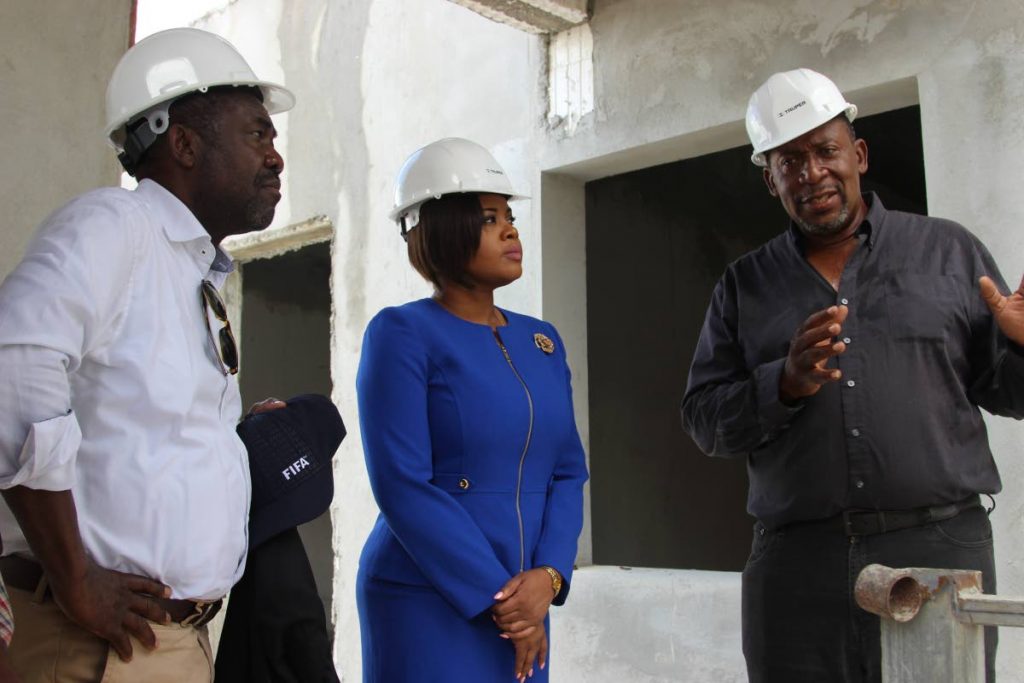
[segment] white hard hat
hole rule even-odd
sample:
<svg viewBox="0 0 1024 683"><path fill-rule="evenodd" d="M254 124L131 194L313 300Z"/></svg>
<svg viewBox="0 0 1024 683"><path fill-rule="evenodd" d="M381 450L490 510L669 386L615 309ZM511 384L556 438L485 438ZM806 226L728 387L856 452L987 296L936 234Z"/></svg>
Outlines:
<svg viewBox="0 0 1024 683"><path fill-rule="evenodd" d="M844 113L851 123L857 115L857 107L847 101L834 83L828 77L809 69L801 68L795 70L773 74L750 98L746 114L746 129L754 150L750 160L758 166L767 166L766 152L792 140Z"/></svg>
<svg viewBox="0 0 1024 683"><path fill-rule="evenodd" d="M124 54L115 68L108 85L106 95L107 124L104 133L119 152L125 146L125 125L145 115L154 138L168 127L168 110L173 100L196 91L204 92L211 87L227 85L258 87L262 93L264 106L270 114L286 111L294 106L295 96L282 86L258 79L240 53L226 40L212 33L192 28L175 28L150 35L137 43Z"/></svg>
<svg viewBox="0 0 1024 683"><path fill-rule="evenodd" d="M502 168L486 148L472 141L460 138L445 138L427 145L410 155L400 170L396 181L394 205L388 217L397 221L404 232L419 223L419 207L427 200L451 193L479 192L506 195L511 199L525 199L529 197L514 190L510 181Z"/></svg>

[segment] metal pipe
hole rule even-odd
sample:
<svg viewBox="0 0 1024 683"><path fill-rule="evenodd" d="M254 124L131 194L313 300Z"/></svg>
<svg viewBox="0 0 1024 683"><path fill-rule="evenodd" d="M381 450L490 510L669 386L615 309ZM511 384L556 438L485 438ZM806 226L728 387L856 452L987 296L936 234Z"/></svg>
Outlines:
<svg viewBox="0 0 1024 683"><path fill-rule="evenodd" d="M855 597L859 606L872 613L901 623L909 621L917 615L923 603L929 596L929 588L915 579L912 569L894 569L878 564L871 564L864 568L858 576L855 587Z"/></svg>

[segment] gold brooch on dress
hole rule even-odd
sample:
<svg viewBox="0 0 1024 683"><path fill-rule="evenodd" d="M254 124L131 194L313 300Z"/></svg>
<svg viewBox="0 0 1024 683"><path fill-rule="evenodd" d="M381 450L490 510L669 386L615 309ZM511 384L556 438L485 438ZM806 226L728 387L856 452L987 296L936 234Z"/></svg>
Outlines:
<svg viewBox="0 0 1024 683"><path fill-rule="evenodd" d="M555 347L554 342L548 337L541 333L534 333L534 339L535 345L545 353L548 354L553 354Z"/></svg>

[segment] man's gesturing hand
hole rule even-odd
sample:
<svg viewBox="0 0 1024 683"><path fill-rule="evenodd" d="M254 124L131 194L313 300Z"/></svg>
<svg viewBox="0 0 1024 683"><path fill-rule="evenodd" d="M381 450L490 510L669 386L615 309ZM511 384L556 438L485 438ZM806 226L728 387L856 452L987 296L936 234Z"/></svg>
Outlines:
<svg viewBox="0 0 1024 683"><path fill-rule="evenodd" d="M979 283L981 295L992 312L999 327L1008 338L1019 345L1024 345L1024 278L1016 291L1007 296L1002 295L993 280L986 276L979 278Z"/></svg>
<svg viewBox="0 0 1024 683"><path fill-rule="evenodd" d="M68 617L90 632L110 642L123 661L131 661L132 647L129 636L134 637L147 649L157 648L156 638L147 620L168 624L170 615L148 596L170 597L170 588L156 581L142 576L103 569L89 559L85 574L77 579L64 582L51 580L50 586L55 600Z"/></svg>
<svg viewBox="0 0 1024 683"><path fill-rule="evenodd" d="M833 306L809 316L792 338L780 382L779 391L780 400L784 403L792 403L797 400L817 393L824 383L840 380L841 370L826 367L829 359L844 352L847 345L840 341L833 343L833 338L840 333L848 312L847 306Z"/></svg>

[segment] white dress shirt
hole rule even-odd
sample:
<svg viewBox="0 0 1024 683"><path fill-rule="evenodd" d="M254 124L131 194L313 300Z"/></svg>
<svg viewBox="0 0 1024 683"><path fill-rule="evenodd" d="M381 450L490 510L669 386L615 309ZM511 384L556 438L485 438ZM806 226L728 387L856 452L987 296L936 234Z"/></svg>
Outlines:
<svg viewBox="0 0 1024 683"><path fill-rule="evenodd" d="M100 566L152 577L171 586L174 598L206 599L222 597L243 574L250 486L246 450L234 431L241 409L237 380L224 372L215 345L220 322L203 314L200 285L207 278L220 288L232 266L187 207L157 183L144 179L135 191L107 188L81 195L49 217L35 235L23 260L0 287L0 489L16 486L55 491L72 489L85 548ZM8 508L1 506L0 525L5 554L29 549Z"/></svg>

